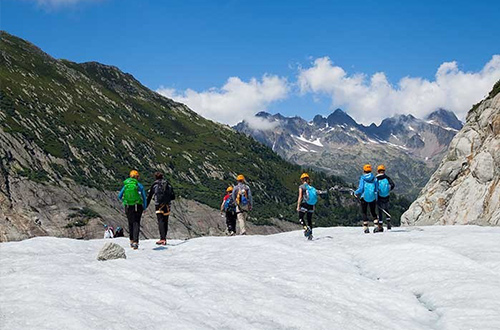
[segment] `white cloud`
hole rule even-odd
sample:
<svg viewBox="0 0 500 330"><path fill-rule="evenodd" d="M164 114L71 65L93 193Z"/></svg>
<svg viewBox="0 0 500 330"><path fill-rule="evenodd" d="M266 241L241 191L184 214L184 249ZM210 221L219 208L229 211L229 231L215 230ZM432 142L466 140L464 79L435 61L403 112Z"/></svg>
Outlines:
<svg viewBox="0 0 500 330"><path fill-rule="evenodd" d="M279 121L271 121L267 119L259 117L252 116L252 117L245 118L245 120L251 128L258 129L262 131L264 131L271 130L275 128L279 125Z"/></svg>
<svg viewBox="0 0 500 330"><path fill-rule="evenodd" d="M418 117L424 117L438 108L443 108L454 111L462 120L472 105L480 101L491 89L495 82L500 79L500 55L494 55L490 61L478 72L464 72L459 69L456 62L444 62L438 69L432 81L421 78L406 77L400 80L396 86L391 85L383 72L376 73L370 77L364 74L357 74L349 75L343 68L333 65L328 57L319 58L314 61L311 67L300 70L297 83L302 93L310 92L314 94L328 94L332 99L332 106L345 108L357 121L367 124L374 122L378 123L384 118L397 114L413 114Z"/></svg>
<svg viewBox="0 0 500 330"><path fill-rule="evenodd" d="M205 91L199 92L189 89L182 92L170 88L160 87L157 92L176 101L186 104L193 110L205 117L213 120L231 125L235 125L243 119L250 120L253 125L265 125L265 127L271 127L269 123L265 123L257 120L252 120L254 115L260 111L264 111L272 103L286 98L289 88L287 79L273 75L264 75L260 81L254 78L247 82L242 81L239 77L231 77L227 81L221 88L212 88Z"/></svg>

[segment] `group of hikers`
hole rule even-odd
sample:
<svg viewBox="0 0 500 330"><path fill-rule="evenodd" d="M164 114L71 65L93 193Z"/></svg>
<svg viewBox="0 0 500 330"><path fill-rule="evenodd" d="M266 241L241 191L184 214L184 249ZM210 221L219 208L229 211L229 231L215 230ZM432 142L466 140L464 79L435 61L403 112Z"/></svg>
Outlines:
<svg viewBox="0 0 500 330"><path fill-rule="evenodd" d="M125 213L128 221L130 244L131 248L138 249L141 217L154 197L155 211L157 218L160 239L155 243L159 245L166 245L169 217L171 210L171 202L176 198L173 188L160 171L154 174L155 180L147 194L144 187L139 181L139 171L132 170L128 178L124 181L118 197L125 207ZM385 174L385 166L380 164L377 168L377 175L373 175L371 165L366 163L363 167L363 173L360 178L357 190L351 190L352 194L360 201L364 232L369 234L368 217L368 209L372 217L375 227L373 233L383 232L383 225L386 220L387 230L391 229L391 220L388 212L390 191L396 186L391 178ZM235 236L237 231L236 225L238 222L240 235L247 235L246 224L248 213L252 210L253 204L252 192L245 179L244 175L240 174L236 178L236 184L228 186L220 207L221 213L225 214L228 235ZM318 192L311 184L311 179L307 173L303 173L300 177L301 184L298 191L297 209L299 221L304 229L304 235L309 241L313 239L312 231L313 225L312 219L318 199ZM109 229L106 226L105 238Z"/></svg>
<svg viewBox="0 0 500 330"><path fill-rule="evenodd" d="M369 163L363 166L363 175L361 175L359 182L358 189L352 193L360 200L363 222L364 233L369 233L368 220L368 208L372 216L375 227L373 233L383 232L384 219L387 225L387 229L391 230L391 220L388 212L390 191L394 189L395 185L392 179L385 174L386 169L384 165L379 165L377 168L377 174L375 177L372 172L372 167Z"/></svg>
<svg viewBox="0 0 500 330"><path fill-rule="evenodd" d="M159 172L154 173L155 180L151 187L147 196L143 185L138 180L140 176L138 170L131 170L128 178L124 181L118 197L125 207L125 213L128 221L129 229L130 246L134 249L138 249L139 243L140 225L142 214L147 208L153 198L155 203L155 213L157 217L160 239L155 243L158 245L166 245L166 241L168 229L168 221L171 210L171 203L175 198L175 193L172 187L168 181L164 179L164 175Z"/></svg>
<svg viewBox="0 0 500 330"><path fill-rule="evenodd" d="M115 231L115 229L111 226L108 226L106 223L104 226L104 239L123 237L124 237L124 232L122 227L118 226Z"/></svg>

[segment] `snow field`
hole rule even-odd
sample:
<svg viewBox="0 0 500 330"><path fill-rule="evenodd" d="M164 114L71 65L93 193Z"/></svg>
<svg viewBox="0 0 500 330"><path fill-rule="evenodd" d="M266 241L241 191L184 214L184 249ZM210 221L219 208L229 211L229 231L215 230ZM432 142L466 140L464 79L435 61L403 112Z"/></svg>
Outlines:
<svg viewBox="0 0 500 330"><path fill-rule="evenodd" d="M112 240L126 248L127 260L96 261L97 252L107 240L82 241L47 237L0 244L0 329L315 329L500 329L500 228L465 226L446 227L396 228L391 232L366 235L361 233L361 228L320 228L314 230L316 240L307 242L300 231L267 236L206 237L183 241L171 241L168 247L156 247L153 240L142 241L139 251L131 251L125 238Z"/></svg>

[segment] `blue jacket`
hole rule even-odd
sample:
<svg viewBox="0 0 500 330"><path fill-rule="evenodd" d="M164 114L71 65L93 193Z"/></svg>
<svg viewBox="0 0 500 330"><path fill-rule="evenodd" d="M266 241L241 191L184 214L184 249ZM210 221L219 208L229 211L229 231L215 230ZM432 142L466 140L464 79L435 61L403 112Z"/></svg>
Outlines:
<svg viewBox="0 0 500 330"><path fill-rule="evenodd" d="M146 209L147 207L147 199L144 187L141 183L137 183L138 189L143 201L143 208ZM123 186L119 193L118 198L120 201L122 200L125 188L125 186Z"/></svg>
<svg viewBox="0 0 500 330"><path fill-rule="evenodd" d="M360 177L358 189L354 193L361 198L364 198L364 194L365 182L370 183L375 183L375 199L377 199L378 183L378 182L375 177L372 173L368 173L364 174Z"/></svg>

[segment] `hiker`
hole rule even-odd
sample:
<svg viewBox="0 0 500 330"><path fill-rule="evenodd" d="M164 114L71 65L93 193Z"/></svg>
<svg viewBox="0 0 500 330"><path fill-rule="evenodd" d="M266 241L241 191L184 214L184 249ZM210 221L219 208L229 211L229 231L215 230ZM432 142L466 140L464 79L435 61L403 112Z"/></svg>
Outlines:
<svg viewBox="0 0 500 330"><path fill-rule="evenodd" d="M237 217L236 208L236 204L232 196L233 188L234 187L230 186L226 190L226 194L223 199L221 206L221 212L225 212L227 231L228 235L233 236L236 234L236 223Z"/></svg>
<svg viewBox="0 0 500 330"><path fill-rule="evenodd" d="M105 232L104 233L104 239L113 238L114 238L114 236L113 227L109 227L108 225L104 225Z"/></svg>
<svg viewBox="0 0 500 330"><path fill-rule="evenodd" d="M147 205L147 201L145 191L143 185L138 181L139 177L139 172L135 170L131 170L129 175L130 177L123 182L124 185L120 192L118 197L123 203L128 221L129 227L130 246L136 250L139 246L139 241L140 223L142 214Z"/></svg>
<svg viewBox="0 0 500 330"><path fill-rule="evenodd" d="M237 185L233 188L232 197L236 204L236 209L237 219L239 224L240 230L240 235L246 235L246 220L248 216L248 212L252 211L253 203L251 191L249 187L245 182L245 177L241 174L237 176Z"/></svg>
<svg viewBox="0 0 500 330"><path fill-rule="evenodd" d="M315 205L317 201L317 192L315 188L310 185L310 178L307 173L303 173L300 178L302 184L299 187L299 193L297 203L297 209L299 216L299 223L303 226L304 230L304 234L310 241L313 238L312 231L313 226L312 221L312 217L315 209ZM303 220L307 213L307 223Z"/></svg>
<svg viewBox="0 0 500 330"><path fill-rule="evenodd" d="M155 181L150 188L147 200L148 206L152 198L154 195L155 201L155 212L157 217L160 239L155 243L158 245L166 245L166 241L168 229L168 222L171 209L171 201L175 199L175 194L173 188L168 181L164 179L164 175L160 172L156 172L154 175L155 177Z"/></svg>
<svg viewBox="0 0 500 330"><path fill-rule="evenodd" d="M116 229L114 237L116 238L119 237L124 237L124 232L122 227L118 226Z"/></svg>
<svg viewBox="0 0 500 330"><path fill-rule="evenodd" d="M386 222L387 230L391 230L392 227L389 212L389 204L390 192L394 189L395 185L393 181L390 177L385 174L386 169L384 165L379 165L377 168L377 173L376 180L377 178L378 187L377 194L378 192L377 204L379 216L379 228L382 228L383 232L383 224L386 217L387 216Z"/></svg>
<svg viewBox="0 0 500 330"><path fill-rule="evenodd" d="M363 222L364 233L369 233L368 220L367 212L369 208L371 214L375 225L374 233L382 231L378 225L378 220L376 212L377 194L377 181L375 177L372 173L372 168L370 164L363 165L363 175L360 177L358 189L353 193L360 199Z"/></svg>

